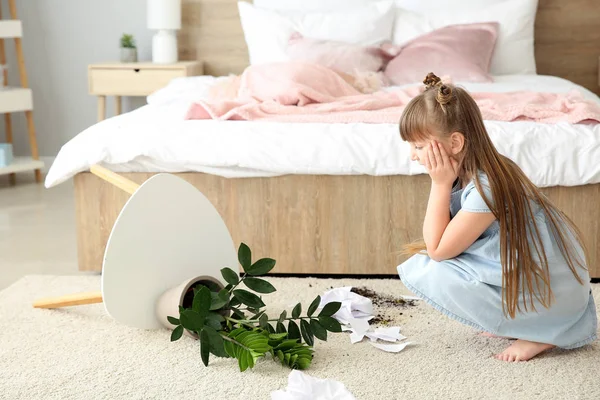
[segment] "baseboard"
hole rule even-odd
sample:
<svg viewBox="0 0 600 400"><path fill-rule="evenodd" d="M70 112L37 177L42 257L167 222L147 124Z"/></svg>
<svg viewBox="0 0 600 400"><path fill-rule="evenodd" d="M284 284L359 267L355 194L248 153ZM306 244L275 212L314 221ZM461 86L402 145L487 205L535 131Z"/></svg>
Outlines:
<svg viewBox="0 0 600 400"><path fill-rule="evenodd" d="M360 274L356 275L346 274L304 274L296 273L292 274L278 273L269 273L268 276L273 277L283 277L306 278L310 278L337 279L391 279L395 280L400 278L397 274L389 274L376 275ZM591 283L595 284L600 283L600 278L591 278ZM240 276L244 276L244 272L240 272Z"/></svg>
<svg viewBox="0 0 600 400"><path fill-rule="evenodd" d="M269 273L268 276L271 277L282 277L305 278L335 279L399 279L399 276L396 274L339 274L317 273ZM240 276L244 276L244 272L240 272Z"/></svg>

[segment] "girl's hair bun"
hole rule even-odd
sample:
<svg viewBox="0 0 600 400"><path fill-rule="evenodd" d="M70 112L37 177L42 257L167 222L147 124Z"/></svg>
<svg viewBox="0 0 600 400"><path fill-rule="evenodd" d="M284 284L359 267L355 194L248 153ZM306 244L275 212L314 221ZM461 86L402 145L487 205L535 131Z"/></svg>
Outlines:
<svg viewBox="0 0 600 400"><path fill-rule="evenodd" d="M436 99L440 105L444 106L450 102L452 98L452 89L449 85L443 84L440 78L433 73L429 72L423 81L426 87L425 91L435 88L437 91L436 95Z"/></svg>
<svg viewBox="0 0 600 400"><path fill-rule="evenodd" d="M443 84L439 86L436 98L439 104L441 105L445 105L449 103L451 101L452 97L452 90L450 86Z"/></svg>

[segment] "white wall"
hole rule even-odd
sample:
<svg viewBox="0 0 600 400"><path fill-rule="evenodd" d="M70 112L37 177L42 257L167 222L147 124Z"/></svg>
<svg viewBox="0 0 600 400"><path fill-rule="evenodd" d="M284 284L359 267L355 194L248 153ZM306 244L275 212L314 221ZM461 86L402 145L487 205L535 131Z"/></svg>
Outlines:
<svg viewBox="0 0 600 400"><path fill-rule="evenodd" d="M40 156L55 156L62 145L83 130L97 121L97 98L88 94L87 68L89 64L98 62L119 61L119 37L125 32L135 36L140 62L151 59L151 37L153 33L146 28L146 0L16 0L18 17L23 23L23 49L29 84L33 91L34 119ZM16 155L30 155L24 113L13 113L13 132ZM5 39L9 73L9 86L20 86L14 41ZM123 112L145 104L145 98L123 98ZM9 18L8 1L1 0L3 18ZM109 97L107 103L107 117L114 114L113 98ZM4 117L0 117L0 142L5 141Z"/></svg>

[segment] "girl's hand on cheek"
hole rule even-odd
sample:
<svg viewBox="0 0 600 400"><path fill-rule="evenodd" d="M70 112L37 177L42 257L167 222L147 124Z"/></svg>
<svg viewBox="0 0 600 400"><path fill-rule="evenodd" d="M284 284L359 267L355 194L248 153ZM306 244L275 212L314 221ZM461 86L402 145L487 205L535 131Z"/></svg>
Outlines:
<svg viewBox="0 0 600 400"><path fill-rule="evenodd" d="M451 186L458 176L458 162L453 158L449 157L442 145L436 141L432 141L427 147L427 156L425 160L425 167L432 180L436 184L445 185L449 185Z"/></svg>

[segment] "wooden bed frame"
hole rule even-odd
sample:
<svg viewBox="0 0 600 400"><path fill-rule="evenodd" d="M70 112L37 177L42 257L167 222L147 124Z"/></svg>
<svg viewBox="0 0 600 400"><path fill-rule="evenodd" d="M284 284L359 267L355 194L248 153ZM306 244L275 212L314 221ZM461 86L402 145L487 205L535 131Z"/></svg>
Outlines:
<svg viewBox="0 0 600 400"><path fill-rule="evenodd" d="M242 241L248 244L256 257L270 257L277 260L276 273L295 274L395 275L397 265L404 260L397 254L402 244L420 238L429 188L429 176L334 176L292 175L270 178L229 179L202 173L191 172L176 174L194 185L208 197L222 215L237 245ZM600 32L597 28L600 12L592 0L540 0L535 32L538 73L563 77L598 93L598 56L600 52ZM248 56L235 0L183 0L183 27L179 34L180 60L203 59L206 73L213 75L240 73L248 64ZM79 270L100 271L105 245L115 220L128 198L127 194L85 171L75 176ZM542 190L571 217L584 233L591 257L590 274L600 279L600 184L572 187L553 187ZM123 173L129 179L141 184L153 173Z"/></svg>

